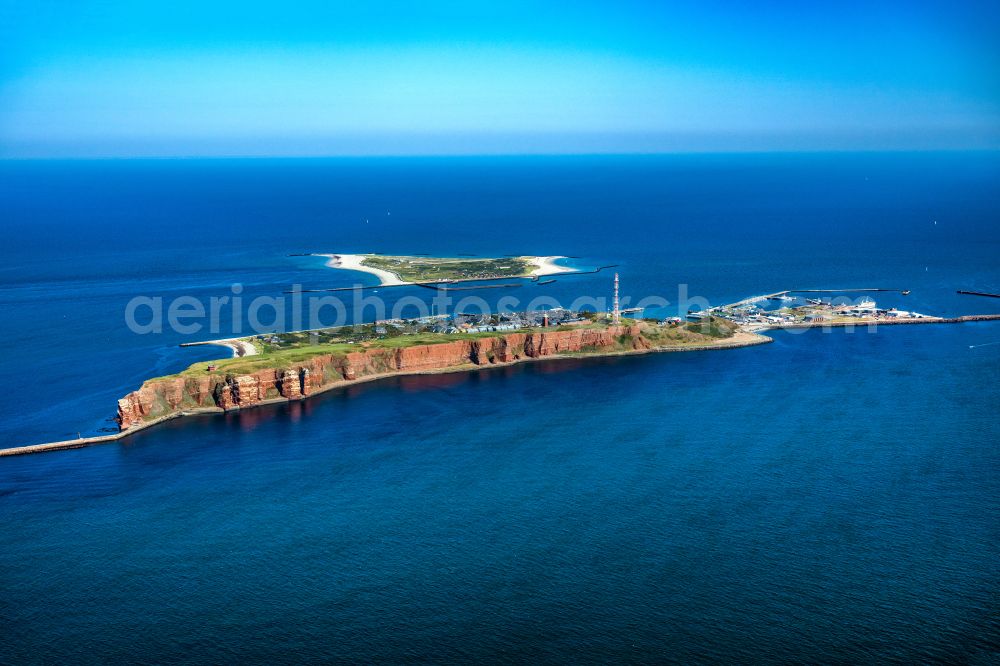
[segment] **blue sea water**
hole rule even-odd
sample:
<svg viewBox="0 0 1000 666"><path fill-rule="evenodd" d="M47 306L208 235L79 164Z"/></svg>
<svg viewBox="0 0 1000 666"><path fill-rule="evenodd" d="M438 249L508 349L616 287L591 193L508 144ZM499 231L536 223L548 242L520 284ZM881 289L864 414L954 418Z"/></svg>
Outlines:
<svg viewBox="0 0 1000 666"><path fill-rule="evenodd" d="M112 445L0 460L0 663L313 661L468 662L995 662L1000 656L1000 344L1000 324L988 323L773 334L773 345L728 351L534 363L462 374L398 378L327 393L302 403L174 421ZM0 285L3 401L0 405L0 442L19 445L101 432L120 397L143 380L219 354L218 350L175 346L229 333L229 318L219 333L134 335L124 324L124 305L135 295L210 298L243 284L246 300L291 288L344 286L370 278L326 269L317 258L286 255L317 251L571 255L577 267L617 264L626 296L675 295L679 283L716 304L784 288L883 286L913 290L910 296L880 294L878 301L933 314L998 312L1000 301L955 294L957 288L1000 292L1000 156L991 153L930 154L308 160L1 162L0 167ZM608 292L609 275L602 273L485 295L571 299ZM405 288L382 295L428 297L425 289Z"/></svg>

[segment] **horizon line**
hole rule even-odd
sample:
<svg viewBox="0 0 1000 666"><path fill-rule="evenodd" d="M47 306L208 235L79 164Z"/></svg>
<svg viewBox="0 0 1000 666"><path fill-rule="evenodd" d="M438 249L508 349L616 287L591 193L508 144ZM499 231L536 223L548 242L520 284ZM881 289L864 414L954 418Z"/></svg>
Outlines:
<svg viewBox="0 0 1000 666"><path fill-rule="evenodd" d="M869 149L847 148L797 149L745 149L646 151L588 151L542 152L397 153L266 154L262 153L148 155L143 154L129 155L22 155L0 156L0 162L94 161L254 160L313 160L336 159L426 159L430 158L451 159L471 158L580 157L646 157L716 155L805 155L838 154L874 155L887 154L923 154L1000 153L1000 147L952 148L889 148Z"/></svg>

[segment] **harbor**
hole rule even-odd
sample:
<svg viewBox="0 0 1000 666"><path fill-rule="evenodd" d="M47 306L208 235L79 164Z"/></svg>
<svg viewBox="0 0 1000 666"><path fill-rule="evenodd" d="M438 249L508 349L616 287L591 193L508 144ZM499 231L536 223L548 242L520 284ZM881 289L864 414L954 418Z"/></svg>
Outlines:
<svg viewBox="0 0 1000 666"><path fill-rule="evenodd" d="M689 319L698 320L714 315L731 321L750 331L786 328L868 326L925 323L957 323L1000 319L999 314L980 314L949 317L878 305L869 294L880 292L909 295L911 290L870 287L846 289L813 289L787 290L749 297L732 303L686 313ZM847 293L864 293L865 295L855 299L848 298ZM764 307L773 302L777 307ZM816 297L804 296L816 293Z"/></svg>

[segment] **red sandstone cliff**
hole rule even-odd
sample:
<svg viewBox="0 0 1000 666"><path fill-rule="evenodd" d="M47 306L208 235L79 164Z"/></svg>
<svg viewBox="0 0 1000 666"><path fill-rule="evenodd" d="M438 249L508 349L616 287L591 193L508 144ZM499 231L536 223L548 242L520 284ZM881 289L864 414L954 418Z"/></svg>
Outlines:
<svg viewBox="0 0 1000 666"><path fill-rule="evenodd" d="M119 400L117 420L122 430L185 410L213 408L226 410L252 406L266 400L298 399L316 391L354 380L383 374L420 372L467 366L509 363L524 359L578 352L632 351L650 349L652 344L642 335L639 325L627 327L611 327L599 330L582 328L570 330L523 333L397 348L369 348L346 354L321 355L290 367L266 369L243 375L208 374L198 377L177 377L149 380L139 389Z"/></svg>

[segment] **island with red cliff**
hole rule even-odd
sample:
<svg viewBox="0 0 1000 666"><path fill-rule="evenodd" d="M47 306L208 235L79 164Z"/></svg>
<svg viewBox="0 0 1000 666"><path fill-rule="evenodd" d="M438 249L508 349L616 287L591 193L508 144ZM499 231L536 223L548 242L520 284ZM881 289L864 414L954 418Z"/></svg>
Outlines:
<svg viewBox="0 0 1000 666"><path fill-rule="evenodd" d="M303 398L335 388L395 375L462 371L547 358L594 356L734 347L770 342L770 338L737 330L736 326L720 319L694 324L663 324L626 320L618 324L598 322L531 329L382 336L363 341L318 341L305 334L286 334L284 345L274 336L265 336L261 353L219 361L197 363L180 374L148 380L139 388L118 401L117 421L122 432L133 431L182 414L220 412ZM301 336L301 345L287 342L287 336Z"/></svg>
<svg viewBox="0 0 1000 666"><path fill-rule="evenodd" d="M761 333L767 330L867 326L955 323L1000 319L1000 314L942 317L877 307L869 297L851 304L838 304L829 299L790 296L796 292L783 291L689 314L690 323L678 318L637 320L620 317L618 311L604 315L560 309L541 312L385 321L330 329L267 334L190 344L220 345L233 351L233 358L197 363L178 374L146 380L141 387L118 400L116 417L119 429L115 434L0 449L1 456L67 449L117 440L170 419L193 414L217 413L303 399L333 389L392 376L466 371L538 360L737 348L773 342ZM769 300L789 305L763 311L760 304ZM881 288L843 291L888 291Z"/></svg>

